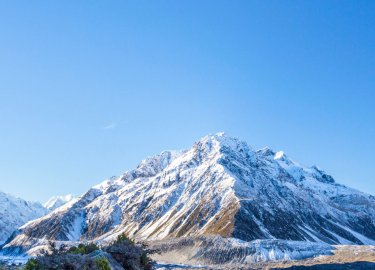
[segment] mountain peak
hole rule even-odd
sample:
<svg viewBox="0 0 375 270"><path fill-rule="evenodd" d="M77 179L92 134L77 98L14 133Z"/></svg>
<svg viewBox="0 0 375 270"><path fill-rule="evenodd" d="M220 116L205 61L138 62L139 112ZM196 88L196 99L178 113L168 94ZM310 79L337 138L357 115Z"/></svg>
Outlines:
<svg viewBox="0 0 375 270"><path fill-rule="evenodd" d="M258 239L279 239L301 241L324 242L332 244L349 243L375 243L375 200L368 195L335 183L332 177L319 170L301 166L287 157L283 152L275 152L268 148L255 151L250 148L247 143L223 133L218 133L201 138L187 151L176 152L166 151L142 161L135 169L128 171L116 180L108 181L100 191L92 189L74 203L62 210L53 212L47 217L28 224L7 246L18 247L20 241L37 241L42 244L38 239L49 239L61 241L111 240L112 236L124 232L131 237L138 239L161 239L179 237L206 235L220 235L224 237L233 237L246 241Z"/></svg>
<svg viewBox="0 0 375 270"><path fill-rule="evenodd" d="M283 151L279 151L275 153L274 158L274 159L278 160L276 159L281 159L285 157L285 153Z"/></svg>
<svg viewBox="0 0 375 270"><path fill-rule="evenodd" d="M224 132L216 132L218 133L210 134L209 134L201 138L198 142L209 142L213 143L216 142L222 144L226 144L230 143L237 142L240 140L234 137L230 136L229 136Z"/></svg>
<svg viewBox="0 0 375 270"><path fill-rule="evenodd" d="M223 132L218 132L218 133L207 135L202 138L195 143L193 147L197 150L205 152L211 152L221 153L229 151L247 152L252 151L252 148L245 142L235 137L229 136Z"/></svg>

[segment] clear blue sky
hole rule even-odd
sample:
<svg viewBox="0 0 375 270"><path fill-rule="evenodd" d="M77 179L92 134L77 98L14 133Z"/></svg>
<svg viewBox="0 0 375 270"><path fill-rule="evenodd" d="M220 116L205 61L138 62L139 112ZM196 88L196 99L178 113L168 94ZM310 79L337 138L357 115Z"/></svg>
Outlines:
<svg viewBox="0 0 375 270"><path fill-rule="evenodd" d="M194 141L206 134L222 131L245 140L255 148L269 146L276 150L284 150L289 156L306 165L316 164L334 176L337 181L375 195L375 1L127 1L75 1L1 1L0 9L0 189L27 199L44 201L52 195L71 193L80 194L106 178L132 168L142 159L166 149L180 149L190 147Z"/></svg>

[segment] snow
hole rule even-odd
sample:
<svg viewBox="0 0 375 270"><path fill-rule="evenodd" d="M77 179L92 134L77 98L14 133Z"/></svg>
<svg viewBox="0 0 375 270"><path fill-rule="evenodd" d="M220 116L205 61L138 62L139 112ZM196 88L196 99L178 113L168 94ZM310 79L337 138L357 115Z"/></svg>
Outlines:
<svg viewBox="0 0 375 270"><path fill-rule="evenodd" d="M71 225L68 236L69 241L79 241L82 234L82 228L85 222L83 215L79 215L74 221Z"/></svg>
<svg viewBox="0 0 375 270"><path fill-rule="evenodd" d="M296 241L278 240L265 240L245 241L235 238L228 238L204 236L194 237L175 239L168 239L149 243L152 249L161 251L157 254L152 255L152 258L158 262L162 262L167 265L173 263L181 265L189 264L194 266L211 265L219 265L228 266L224 269L231 269L230 265L233 266L240 264L244 265L272 261L281 261L298 260L323 255L327 255L331 254L335 247L324 243L316 243Z"/></svg>
<svg viewBox="0 0 375 270"><path fill-rule="evenodd" d="M280 151L276 152L274 159L275 158L276 159L280 159L284 156L284 152L283 151Z"/></svg>
<svg viewBox="0 0 375 270"><path fill-rule="evenodd" d="M370 239L359 233L354 231L353 230L338 223L334 223L338 226L351 233L352 234L362 242L363 244L368 245L374 245L375 247L375 240ZM347 242L345 243L341 243L344 244L351 244Z"/></svg>
<svg viewBox="0 0 375 270"><path fill-rule="evenodd" d="M31 220L39 217L46 214L49 211L43 207L40 203L27 201L2 192L0 192L0 246L5 240L20 226Z"/></svg>
<svg viewBox="0 0 375 270"><path fill-rule="evenodd" d="M112 185L112 181L110 180L106 180L101 183L92 187L93 189L104 190L111 186Z"/></svg>
<svg viewBox="0 0 375 270"><path fill-rule="evenodd" d="M336 183L329 175L316 167L306 167L292 160L283 151L275 152L268 148L254 150L243 141L220 133L206 136L194 144L191 149L180 151L164 151L158 155L146 158L133 170L128 171L118 177L113 177L95 186L81 196L70 201L46 216L30 222L21 228L22 232L11 241L9 248L33 240L22 230L28 230L49 237L52 231L59 237L73 241L83 240L108 241L123 231L133 238L158 240L173 237L183 237L213 234L220 234L227 237L236 229L244 240L260 238L267 239L285 239L306 240L308 235L314 242L336 243L334 238L330 239L321 233L322 229L326 230L339 240L336 244L353 242L345 238L349 234L365 243L375 241L364 236L364 231L360 224L355 227L355 222L361 218L372 221L368 225L375 235L375 201L374 197ZM257 258L272 259L283 257L276 248L265 252L263 244ZM331 228L328 220L332 220L338 226L343 227L348 234L344 234ZM237 220L244 220L251 223L253 227L248 227ZM290 258L299 254L286 254Z"/></svg>
<svg viewBox="0 0 375 270"><path fill-rule="evenodd" d="M56 196L52 197L46 202L45 202L43 206L49 210L52 211L60 207L70 201L74 199L74 196L70 194L62 196Z"/></svg>
<svg viewBox="0 0 375 270"><path fill-rule="evenodd" d="M29 258L28 256L6 256L0 255L0 262L7 263L5 264L12 265L20 265L26 264Z"/></svg>
<svg viewBox="0 0 375 270"><path fill-rule="evenodd" d="M200 265L192 266L194 265L182 264L171 264L163 262L157 262L154 266L155 269L158 270L168 270L185 269L209 269L209 267Z"/></svg>
<svg viewBox="0 0 375 270"><path fill-rule="evenodd" d="M302 230L311 237L314 241L320 243L318 242L323 242L311 232L315 230L310 229L312 228L306 227L308 228L300 226L299 228Z"/></svg>

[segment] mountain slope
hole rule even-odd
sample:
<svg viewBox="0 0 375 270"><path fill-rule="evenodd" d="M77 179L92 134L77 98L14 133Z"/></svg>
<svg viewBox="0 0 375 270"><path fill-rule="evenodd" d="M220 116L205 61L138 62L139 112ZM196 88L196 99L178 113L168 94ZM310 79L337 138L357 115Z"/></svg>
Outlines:
<svg viewBox="0 0 375 270"><path fill-rule="evenodd" d="M0 192L0 245L8 239L15 229L31 220L39 217L44 215L48 212L40 203L30 202L17 198L5 193Z"/></svg>
<svg viewBox="0 0 375 270"><path fill-rule="evenodd" d="M42 243L41 239L72 241L86 240L107 241L122 232L139 239L159 239L203 235L218 235L237 238L246 241L258 239L278 239L300 241L323 242L331 244L375 244L375 197L336 183L333 178L317 167L304 167L293 161L280 151L276 153L269 149L254 150L244 142L221 133L207 136L195 143L190 150L178 152L166 151L154 157L148 158L140 163L136 169L124 173L121 177L108 180L92 188L78 199L23 227L20 232L6 247L22 247L26 250Z"/></svg>

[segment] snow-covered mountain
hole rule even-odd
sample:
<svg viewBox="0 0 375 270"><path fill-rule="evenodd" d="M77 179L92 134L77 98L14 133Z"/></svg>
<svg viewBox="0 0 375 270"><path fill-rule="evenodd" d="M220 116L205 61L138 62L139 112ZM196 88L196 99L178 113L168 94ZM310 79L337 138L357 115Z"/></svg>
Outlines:
<svg viewBox="0 0 375 270"><path fill-rule="evenodd" d="M51 197L48 201L43 204L44 207L51 211L52 211L73 200L74 198L74 196L70 194L62 196L55 196Z"/></svg>
<svg viewBox="0 0 375 270"><path fill-rule="evenodd" d="M1 192L0 193L0 245L6 241L8 237L10 237L14 230L15 230L20 226L33 219L38 218L48 213L47 209L46 209L39 203L26 201L22 199L14 197L11 195Z"/></svg>
<svg viewBox="0 0 375 270"><path fill-rule="evenodd" d="M133 170L125 172L122 176L108 180L92 188L76 200L72 201L43 217L26 224L5 248L11 251L15 247L23 247L24 251L42 244L44 240L78 241L85 240L106 241L123 232L134 238L151 240L207 235L217 235L249 241L257 239L277 239L298 241L321 242L332 244L375 244L375 197L337 183L332 177L317 167L305 167L290 159L282 152L275 152L268 148L255 150L242 141L220 133L204 137L193 145L189 150L177 152L167 151L144 160Z"/></svg>

